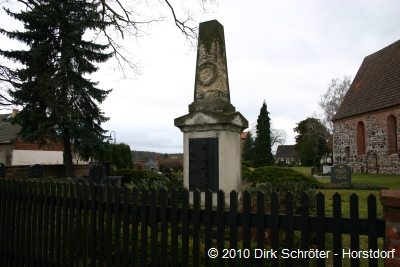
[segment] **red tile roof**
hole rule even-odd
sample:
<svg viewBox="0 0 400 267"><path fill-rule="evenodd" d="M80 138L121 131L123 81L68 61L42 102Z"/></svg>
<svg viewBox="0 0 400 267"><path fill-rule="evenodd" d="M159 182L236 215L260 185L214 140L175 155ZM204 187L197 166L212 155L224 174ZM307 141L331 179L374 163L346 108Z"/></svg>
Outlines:
<svg viewBox="0 0 400 267"><path fill-rule="evenodd" d="M241 139L246 139L248 132L242 132L241 135Z"/></svg>
<svg viewBox="0 0 400 267"><path fill-rule="evenodd" d="M377 110L400 105L400 40L366 57L362 63L337 113L333 116L332 121Z"/></svg>

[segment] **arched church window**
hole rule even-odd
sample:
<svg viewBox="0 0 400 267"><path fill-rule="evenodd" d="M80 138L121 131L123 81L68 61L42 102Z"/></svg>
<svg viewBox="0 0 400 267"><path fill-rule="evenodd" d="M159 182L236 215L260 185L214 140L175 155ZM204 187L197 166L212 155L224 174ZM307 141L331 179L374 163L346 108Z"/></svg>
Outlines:
<svg viewBox="0 0 400 267"><path fill-rule="evenodd" d="M397 137L397 127L396 118L394 115L390 115L387 119L387 133L388 139L387 137L388 143L388 150L389 154L393 154L398 152Z"/></svg>

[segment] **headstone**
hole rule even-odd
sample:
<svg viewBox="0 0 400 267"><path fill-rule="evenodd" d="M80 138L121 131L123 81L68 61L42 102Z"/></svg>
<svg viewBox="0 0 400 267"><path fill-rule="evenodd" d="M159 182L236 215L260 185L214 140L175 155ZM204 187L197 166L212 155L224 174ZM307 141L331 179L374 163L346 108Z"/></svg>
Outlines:
<svg viewBox="0 0 400 267"><path fill-rule="evenodd" d="M242 181L241 176L241 164L240 135L248 126L248 121L237 111L230 101L230 96L224 30L223 26L216 20L200 23L199 27L194 95L194 100L189 106L189 113L174 120L174 125L183 132L184 146L184 186L191 190L196 187L202 190L211 189L215 192L219 190L224 190L226 197L225 201L229 204L229 194L233 189L240 193ZM218 156L210 156L212 151Z"/></svg>
<svg viewBox="0 0 400 267"><path fill-rule="evenodd" d="M198 189L203 192L210 188L213 192L217 192L219 187L219 180L218 182L219 174L218 149L218 138L194 138L189 140L189 190L192 191L195 189Z"/></svg>
<svg viewBox="0 0 400 267"><path fill-rule="evenodd" d="M29 171L29 178L42 178L43 176L43 170L42 166L38 164L33 164L35 165L30 166Z"/></svg>
<svg viewBox="0 0 400 267"><path fill-rule="evenodd" d="M332 167L328 165L321 166L323 167L323 173L325 174L326 173L330 173L331 171L331 169Z"/></svg>
<svg viewBox="0 0 400 267"><path fill-rule="evenodd" d="M94 183L95 184L103 184L107 176L110 176L110 163L108 162L90 162L89 165L89 174L90 184Z"/></svg>
<svg viewBox="0 0 400 267"><path fill-rule="evenodd" d="M278 161L278 167L285 167L285 161Z"/></svg>
<svg viewBox="0 0 400 267"><path fill-rule="evenodd" d="M346 183L350 184L351 182L351 167L347 165L343 164L338 164L331 167L331 182L332 184L339 183Z"/></svg>
<svg viewBox="0 0 400 267"><path fill-rule="evenodd" d="M5 178L5 165L2 163L0 163L0 178Z"/></svg>
<svg viewBox="0 0 400 267"><path fill-rule="evenodd" d="M311 175L314 175L314 167L312 167L311 170Z"/></svg>

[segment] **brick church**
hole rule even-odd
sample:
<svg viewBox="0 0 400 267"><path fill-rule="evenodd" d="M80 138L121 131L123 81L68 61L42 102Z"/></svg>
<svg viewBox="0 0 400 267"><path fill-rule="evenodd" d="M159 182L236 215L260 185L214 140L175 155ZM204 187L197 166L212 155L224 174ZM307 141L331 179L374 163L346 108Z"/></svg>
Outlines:
<svg viewBox="0 0 400 267"><path fill-rule="evenodd" d="M335 164L341 162L350 165L354 172L360 172L394 174L400 175L400 84L400 40L366 57L362 63L339 109L332 119L333 125L333 155Z"/></svg>

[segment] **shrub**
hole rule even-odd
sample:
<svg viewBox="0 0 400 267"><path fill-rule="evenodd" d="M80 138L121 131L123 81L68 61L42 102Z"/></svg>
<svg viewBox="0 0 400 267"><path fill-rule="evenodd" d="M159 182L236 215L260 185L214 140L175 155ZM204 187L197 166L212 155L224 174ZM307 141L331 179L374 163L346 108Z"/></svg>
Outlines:
<svg viewBox="0 0 400 267"><path fill-rule="evenodd" d="M252 167L253 165L252 161L250 160L244 160L246 161L242 161L242 165L246 166L247 167Z"/></svg>
<svg viewBox="0 0 400 267"><path fill-rule="evenodd" d="M249 182L252 182L252 186L255 188L256 184L275 181L280 178L284 178L285 180L299 182L303 181L307 183L309 187L315 188L319 188L320 182L313 177L309 177L291 168L284 168L272 166L267 166L265 167L257 168L251 175L248 179Z"/></svg>
<svg viewBox="0 0 400 267"><path fill-rule="evenodd" d="M120 175L126 177L130 177L130 186L138 188L139 199L141 199L141 190L143 187L149 189L154 189L158 191L166 188L167 192L168 204L171 200L171 189L176 189L178 192L178 201L182 200L181 199L181 193L184 188L183 183L183 175L174 175L162 173L158 173L149 171L137 171L130 169L125 169L121 170L116 170L113 175ZM151 191L148 191L148 201L152 200L151 199Z"/></svg>
<svg viewBox="0 0 400 267"><path fill-rule="evenodd" d="M251 176L252 172L247 166L242 165L242 180L249 180L247 179Z"/></svg>
<svg viewBox="0 0 400 267"><path fill-rule="evenodd" d="M150 175L151 175L152 172L145 170L124 169L123 169L118 169L120 170L114 170L113 175L116 176L120 176L129 177L134 180L136 180L141 179Z"/></svg>
<svg viewBox="0 0 400 267"><path fill-rule="evenodd" d="M265 202L265 212L270 212L271 196L273 192L277 193L279 201L279 213L285 213L286 209L286 196L288 192L292 193L293 197L294 212L300 215L301 207L301 196L303 192L307 193L309 198L309 202L310 212L313 212L315 209L316 198L317 192L314 188L310 187L308 182L304 181L299 181L301 182L285 179L287 178L277 178L275 180L257 184L256 187L253 187L246 189L251 195L252 211L256 212L257 202L257 194L260 190L264 194Z"/></svg>

